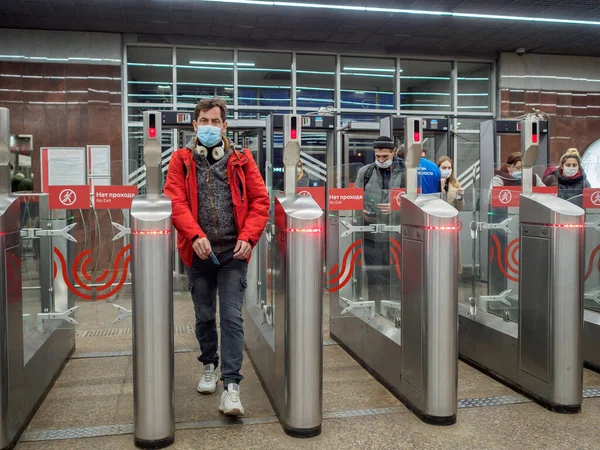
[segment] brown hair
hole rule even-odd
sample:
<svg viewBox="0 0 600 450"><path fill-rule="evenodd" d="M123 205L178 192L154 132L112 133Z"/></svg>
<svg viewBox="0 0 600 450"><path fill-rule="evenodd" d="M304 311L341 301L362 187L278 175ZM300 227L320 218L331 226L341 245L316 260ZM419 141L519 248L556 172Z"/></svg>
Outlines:
<svg viewBox="0 0 600 450"><path fill-rule="evenodd" d="M439 168L443 162L447 161L451 163L452 167L452 171L450 177L448 178L448 182L458 189L459 185L459 184L455 177L454 172L453 163L451 159L447 156L442 156L437 160L436 164Z"/></svg>
<svg viewBox="0 0 600 450"><path fill-rule="evenodd" d="M228 110L226 102L218 97L214 97L212 98L203 98L199 100L195 108L194 114L195 120L198 120L201 111L207 111L215 107L219 107L221 113L221 117L224 123L227 118L227 114Z"/></svg>
<svg viewBox="0 0 600 450"><path fill-rule="evenodd" d="M517 163L518 162L522 161L521 153L519 152L514 152L510 154L509 155L507 159L507 165L513 165Z"/></svg>
<svg viewBox="0 0 600 450"><path fill-rule="evenodd" d="M513 152L508 155L506 163L501 166L500 171L501 172L509 173L508 172L508 166L510 165L514 165L518 162L522 161L521 153L519 152Z"/></svg>
<svg viewBox="0 0 600 450"><path fill-rule="evenodd" d="M565 153L560 159L560 167L562 167L565 161L570 158L573 158L577 160L579 166L581 166L581 159L578 150L575 148L569 148Z"/></svg>

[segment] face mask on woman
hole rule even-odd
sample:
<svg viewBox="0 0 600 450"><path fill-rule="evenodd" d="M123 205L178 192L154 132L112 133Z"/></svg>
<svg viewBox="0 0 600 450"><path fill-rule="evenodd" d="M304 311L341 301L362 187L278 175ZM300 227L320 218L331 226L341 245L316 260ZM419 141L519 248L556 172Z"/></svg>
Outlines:
<svg viewBox="0 0 600 450"><path fill-rule="evenodd" d="M440 170L441 176L442 178L446 179L450 178L451 174L452 174L452 170L450 169Z"/></svg>
<svg viewBox="0 0 600 450"><path fill-rule="evenodd" d="M577 175L579 171L579 168L577 167L564 167L563 170L563 175L568 178L569 178L573 177Z"/></svg>

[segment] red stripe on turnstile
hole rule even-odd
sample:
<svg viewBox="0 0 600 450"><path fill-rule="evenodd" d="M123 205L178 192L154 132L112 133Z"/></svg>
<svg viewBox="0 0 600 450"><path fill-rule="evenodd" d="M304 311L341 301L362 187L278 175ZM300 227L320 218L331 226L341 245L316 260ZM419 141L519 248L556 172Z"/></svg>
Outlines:
<svg viewBox="0 0 600 450"><path fill-rule="evenodd" d="M330 292L335 292L339 290L348 283L348 282L352 277L354 269L354 266L356 262L356 258L361 255L362 249L363 248L358 248L356 252L353 255L350 265L350 269L345 279L337 286L333 288L330 287ZM342 274L345 272L341 272Z"/></svg>
<svg viewBox="0 0 600 450"><path fill-rule="evenodd" d="M496 257L498 266L502 274L508 279L512 281L516 282L520 281L518 279L511 275L506 271L502 262L502 252L500 243L498 237L494 234L492 234L492 239L494 243L496 246Z"/></svg>
<svg viewBox="0 0 600 450"><path fill-rule="evenodd" d="M330 280L330 284L332 284L336 282L341 279L341 278L346 271L346 267L348 258L355 247L356 247L362 243L362 239L358 239L360 240L355 241L346 251L343 257L342 266L342 268L339 273L334 279ZM331 276L336 272L331 273L330 271L330 276ZM335 270L337 267L337 263L334 267Z"/></svg>

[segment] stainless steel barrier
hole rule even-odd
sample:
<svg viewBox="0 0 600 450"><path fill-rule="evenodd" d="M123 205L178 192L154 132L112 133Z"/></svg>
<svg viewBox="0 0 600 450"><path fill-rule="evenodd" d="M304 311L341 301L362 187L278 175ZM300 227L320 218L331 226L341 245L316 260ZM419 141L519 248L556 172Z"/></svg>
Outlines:
<svg viewBox="0 0 600 450"><path fill-rule="evenodd" d="M396 117L394 129L402 129L407 152L406 171L397 176L405 177L405 182L394 185L387 192L382 188L366 188L360 210L354 206L354 211L338 211L328 204L327 218L327 271L329 275L330 315L330 334L345 350L421 419L426 423L444 425L455 423L457 408L457 315L458 211L435 195L418 194L419 176L418 171L425 131L429 131L421 118L405 118L401 128ZM364 219L370 202L389 203L392 212L376 215L377 224ZM393 132L389 121L382 121L382 134L399 137L399 132ZM337 171L346 171L346 166L337 166L332 155L328 164ZM367 165L361 169L366 176L370 169ZM364 183L359 171L356 179ZM373 253L381 253L382 257L374 258ZM406 195L399 193L405 185ZM337 188L347 187L338 183Z"/></svg>
<svg viewBox="0 0 600 450"><path fill-rule="evenodd" d="M458 211L443 200L432 195L417 194L417 169L421 157L423 136L421 118L407 118L405 122L405 143L407 150L407 194L401 198L402 251L401 255L403 280L402 285L401 329L402 355L402 394L408 406L425 421L432 424L445 425L455 423L457 410L457 369L458 353L457 349L458 267Z"/></svg>
<svg viewBox="0 0 600 450"><path fill-rule="evenodd" d="M71 323L75 323L69 316L76 308L58 311L54 305L51 249L53 245L52 236L66 236L69 228L61 230L51 230L51 225L41 224L39 228L21 229L21 209L22 199L10 193L10 160L9 149L10 135L9 112L7 108L0 108L0 312L0 390L0 449L14 448L22 431L26 428L33 415L75 348L75 331ZM23 239L40 241L40 284L39 307L34 301L24 305L23 298L21 244ZM44 194L33 194L40 210L47 212L48 196ZM35 313L35 327L30 320L34 310L41 311ZM51 216L44 214L45 219Z"/></svg>
<svg viewBox="0 0 600 450"><path fill-rule="evenodd" d="M274 199L275 205L271 221L251 261L248 276L257 276L255 289L250 279L251 286L247 292L245 314L245 343L251 360L285 432L293 437L311 437L320 434L322 421L322 362L323 276L322 270L324 235L324 213L311 197L296 194L296 168L299 160L301 136L300 115L284 115L284 136L285 192L277 194Z"/></svg>
<svg viewBox="0 0 600 450"><path fill-rule="evenodd" d="M130 213L132 257L132 305L133 339L134 405L134 441L138 448L165 448L174 442L174 342L173 313L173 252L171 199L161 194L161 124L160 113L145 111L144 116L144 155L147 177L146 194L134 197Z"/></svg>
<svg viewBox="0 0 600 450"><path fill-rule="evenodd" d="M572 413L580 411L582 399L583 355L582 337L583 329L583 272L584 210L567 201L549 194L533 193L534 167L538 155L542 132L542 123L534 119L526 119L520 123L523 173L519 209L519 249L518 298L515 302L518 307L518 323L506 312L503 318L478 309L475 304L461 305L459 310L460 332L459 338L460 356L469 363L529 396L543 406L555 412Z"/></svg>
<svg viewBox="0 0 600 450"><path fill-rule="evenodd" d="M2 312L0 316L0 382L0 449L9 448L20 426L15 416L18 411L17 402L23 394L22 376L23 354L23 332L21 274L20 239L20 198L10 195L11 182L9 144L10 140L9 123L9 111L5 108L0 108L0 307Z"/></svg>
<svg viewBox="0 0 600 450"><path fill-rule="evenodd" d="M519 334L519 367L518 382L526 390L536 396L542 397L551 409L561 412L577 412L581 410L583 373L583 300L584 210L567 201L551 195L532 193L533 168L539 152L539 123L534 120L524 120L521 125L521 135L523 154L523 193L520 200L520 233Z"/></svg>

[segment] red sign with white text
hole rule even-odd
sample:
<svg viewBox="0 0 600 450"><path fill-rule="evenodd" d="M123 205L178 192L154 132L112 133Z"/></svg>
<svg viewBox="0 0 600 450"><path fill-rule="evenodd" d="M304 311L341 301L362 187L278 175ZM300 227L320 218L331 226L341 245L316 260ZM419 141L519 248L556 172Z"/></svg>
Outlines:
<svg viewBox="0 0 600 450"><path fill-rule="evenodd" d="M90 209L90 195L89 186L85 185L85 186L48 186L49 202L49 208L52 210L77 209Z"/></svg>
<svg viewBox="0 0 600 450"><path fill-rule="evenodd" d="M360 188L331 188L329 191L329 211L339 211L360 210L364 209L364 191Z"/></svg>
<svg viewBox="0 0 600 450"><path fill-rule="evenodd" d="M301 187L296 189L297 194L302 195L307 195L313 198L316 202L321 208L321 209L325 209L325 187Z"/></svg>
<svg viewBox="0 0 600 450"><path fill-rule="evenodd" d="M583 207L586 209L600 209L600 188L585 188L583 191Z"/></svg>
<svg viewBox="0 0 600 450"><path fill-rule="evenodd" d="M94 203L95 209L130 209L131 207L133 197L138 194L137 186L117 185L119 186L95 186L94 191Z"/></svg>

